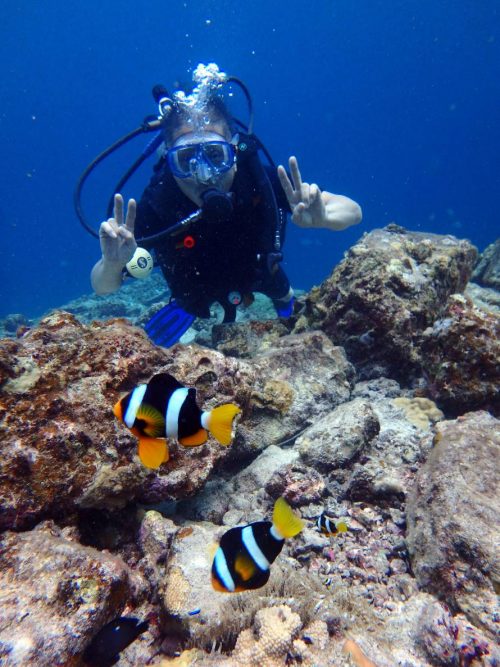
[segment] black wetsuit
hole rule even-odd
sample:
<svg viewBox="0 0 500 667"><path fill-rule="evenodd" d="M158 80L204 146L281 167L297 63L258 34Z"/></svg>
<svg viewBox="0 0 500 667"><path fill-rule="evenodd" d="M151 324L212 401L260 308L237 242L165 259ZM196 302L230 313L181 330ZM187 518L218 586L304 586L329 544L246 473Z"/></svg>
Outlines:
<svg viewBox="0 0 500 667"><path fill-rule="evenodd" d="M270 167L266 170L276 201L266 201L255 180L255 161L253 169L246 163L239 164L233 183L233 213L228 220L214 222L201 218L180 233L152 243L141 242L141 238L148 237L172 227L195 211L197 207L178 187L165 160L157 165L153 177L138 203L135 232L139 245L154 250L156 262L160 267L171 290L172 296L186 311L198 317L209 317L211 304L217 300L225 309L225 322L234 320L235 306L229 299L230 292L236 292L243 297L255 291L263 293L274 300L284 299L288 294L290 286L287 276L275 260L275 249L276 218L269 214L270 207L277 216L277 207L282 210L283 221L290 208L276 173ZM281 243L284 239L284 224L280 230Z"/></svg>

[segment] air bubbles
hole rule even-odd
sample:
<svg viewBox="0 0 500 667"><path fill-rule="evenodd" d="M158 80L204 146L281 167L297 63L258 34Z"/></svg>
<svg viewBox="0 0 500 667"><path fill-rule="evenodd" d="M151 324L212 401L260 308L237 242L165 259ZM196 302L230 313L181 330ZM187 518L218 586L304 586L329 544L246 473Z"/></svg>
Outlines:
<svg viewBox="0 0 500 667"><path fill-rule="evenodd" d="M212 22L211 19L206 19L205 22L206 25L209 26L210 26Z"/></svg>

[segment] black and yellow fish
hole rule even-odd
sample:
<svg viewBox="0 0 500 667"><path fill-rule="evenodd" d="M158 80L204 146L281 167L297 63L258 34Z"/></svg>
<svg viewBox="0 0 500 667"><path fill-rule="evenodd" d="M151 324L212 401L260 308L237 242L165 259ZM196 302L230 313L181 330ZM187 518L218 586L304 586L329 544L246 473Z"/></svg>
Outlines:
<svg viewBox="0 0 500 667"><path fill-rule="evenodd" d="M136 617L118 617L103 627L92 640L86 649L83 657L85 663L94 667L110 667L118 662L121 652L133 642L138 636L146 631L149 625L147 621L141 623Z"/></svg>
<svg viewBox="0 0 500 667"><path fill-rule="evenodd" d="M344 521L340 521L336 522L330 518L323 512L319 517L316 523L316 525L319 531L326 536L331 537L348 531L347 525Z"/></svg>
<svg viewBox="0 0 500 667"><path fill-rule="evenodd" d="M157 468L170 457L166 438L173 438L186 447L199 446L207 441L209 432L223 445L229 445L233 436L232 429L234 417L241 411L235 404L225 404L208 411L201 411L196 402L196 389L185 387L172 376L166 373L161 373L152 377L148 383L138 385L134 390L118 401L114 407L114 415L122 421L139 440L138 453L143 464L150 468Z"/></svg>
<svg viewBox="0 0 500 667"><path fill-rule="evenodd" d="M239 592L262 587L268 581L270 574L270 567L281 551L285 540L298 534L303 528L303 521L293 513L290 507L282 497L275 502L272 521L261 521L230 529L222 536L212 564L212 585L215 590L222 592Z"/></svg>

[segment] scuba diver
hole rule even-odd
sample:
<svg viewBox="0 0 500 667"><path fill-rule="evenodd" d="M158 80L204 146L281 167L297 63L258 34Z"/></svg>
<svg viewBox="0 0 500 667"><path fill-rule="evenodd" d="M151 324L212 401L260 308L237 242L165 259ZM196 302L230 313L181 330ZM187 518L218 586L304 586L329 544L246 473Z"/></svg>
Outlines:
<svg viewBox="0 0 500 667"><path fill-rule="evenodd" d="M230 115L219 90L231 79L242 87L251 108L248 92L241 82L220 72L216 65L199 65L193 76L198 85L190 95L180 90L170 97L162 86L153 91L160 107L161 156L154 168L154 174L138 202L130 198L126 210L121 194L114 194L112 215L100 225L99 236L102 256L92 269L91 282L96 294L104 295L119 289L125 277L131 273L130 266L152 264L148 251L152 250L171 291L170 303L157 312L145 327L153 342L167 347L175 343L197 318L210 318L210 306L218 301L224 309L224 322L234 322L238 305L251 303L254 291L262 293L271 299L279 317L289 317L293 311L293 291L281 264L287 214L300 227L342 230L361 221L361 210L358 204L347 197L320 190L318 185L303 182L296 157L289 157L289 174L282 165L276 168L265 148L252 131L253 116L247 127ZM263 164L259 151L265 154L270 164Z"/></svg>

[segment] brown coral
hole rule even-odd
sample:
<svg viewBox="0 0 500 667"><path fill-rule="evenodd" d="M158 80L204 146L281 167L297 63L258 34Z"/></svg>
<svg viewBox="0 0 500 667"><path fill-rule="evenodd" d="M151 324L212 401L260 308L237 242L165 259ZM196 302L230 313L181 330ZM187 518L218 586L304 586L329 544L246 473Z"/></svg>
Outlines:
<svg viewBox="0 0 500 667"><path fill-rule="evenodd" d="M245 391L249 381L239 377L238 396L234 395L237 364L214 351L179 347L173 352L152 345L142 330L120 319L84 326L68 313L58 312L48 317L18 340L0 340L0 437L2 452L0 459L0 528L27 529L41 519L65 517L83 508L117 508L138 497L147 502L189 496L203 485L216 461L227 455L227 448L209 444L194 451L179 447L173 448L170 462L155 475L141 465L137 456L137 439L115 419L111 407L121 394L160 371L167 370L191 387L211 374L205 403L236 402Z"/></svg>
<svg viewBox="0 0 500 667"><path fill-rule="evenodd" d="M464 289L473 267L478 252L469 242L452 237L410 232L393 224L384 229L372 231L350 250L328 279L307 297L306 311L310 326L319 327L336 343L344 347L349 357L367 377L383 375L407 381L409 371L418 370L420 365L419 334L441 316L449 296Z"/></svg>
<svg viewBox="0 0 500 667"><path fill-rule="evenodd" d="M470 410L487 409L496 415L500 415L500 318L495 313L487 313L477 308L467 299L461 295L453 295L443 318L435 322L432 328L425 331L421 348L423 364L428 380L429 390L433 397L445 410L453 415L458 415Z"/></svg>

